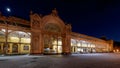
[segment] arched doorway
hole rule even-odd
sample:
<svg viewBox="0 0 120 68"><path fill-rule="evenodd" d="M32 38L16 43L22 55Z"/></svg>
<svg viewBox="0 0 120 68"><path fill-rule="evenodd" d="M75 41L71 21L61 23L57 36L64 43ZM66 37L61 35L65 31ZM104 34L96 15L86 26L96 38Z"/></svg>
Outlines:
<svg viewBox="0 0 120 68"><path fill-rule="evenodd" d="M16 43L15 42L12 46L12 53L18 53L18 44Z"/></svg>
<svg viewBox="0 0 120 68"><path fill-rule="evenodd" d="M49 23L45 25L44 30L44 34L45 32L44 37L44 54L55 54L62 53L62 38L60 34L61 30L59 26L57 24Z"/></svg>

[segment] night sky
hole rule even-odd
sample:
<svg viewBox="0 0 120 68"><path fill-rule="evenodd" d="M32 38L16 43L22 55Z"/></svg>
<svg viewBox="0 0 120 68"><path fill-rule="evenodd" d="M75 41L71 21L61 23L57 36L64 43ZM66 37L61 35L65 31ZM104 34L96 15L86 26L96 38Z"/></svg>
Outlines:
<svg viewBox="0 0 120 68"><path fill-rule="evenodd" d="M44 15L50 14L52 9L56 8L58 11L59 16L63 19L64 22L72 24L72 31L75 32L92 36L100 38L101 36L105 36L109 39L114 39L112 40L120 41L120 1L118 0L78 0L80 1L72 0L74 1L66 0L0 0L0 11L1 11L3 15L8 16L14 16L19 17L24 19L29 20L29 15L31 10L35 13L41 14ZM11 10L11 12L7 12L6 9L6 8L10 8Z"/></svg>

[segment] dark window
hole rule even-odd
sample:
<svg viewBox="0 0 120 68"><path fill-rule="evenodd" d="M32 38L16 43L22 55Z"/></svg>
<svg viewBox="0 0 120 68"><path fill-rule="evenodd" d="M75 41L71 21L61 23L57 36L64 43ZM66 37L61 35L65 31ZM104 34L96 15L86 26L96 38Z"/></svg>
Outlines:
<svg viewBox="0 0 120 68"><path fill-rule="evenodd" d="M23 50L29 50L29 46L25 45L23 48Z"/></svg>
<svg viewBox="0 0 120 68"><path fill-rule="evenodd" d="M1 20L0 19L0 24L5 24L5 22Z"/></svg>

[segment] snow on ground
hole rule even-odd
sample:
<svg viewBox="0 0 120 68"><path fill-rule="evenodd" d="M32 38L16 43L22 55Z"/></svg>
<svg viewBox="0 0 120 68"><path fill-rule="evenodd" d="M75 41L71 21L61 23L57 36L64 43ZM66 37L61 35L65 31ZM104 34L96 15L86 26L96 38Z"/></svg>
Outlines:
<svg viewBox="0 0 120 68"><path fill-rule="evenodd" d="M38 56L29 55L13 56L0 56L0 68L120 68L120 54L116 53L94 53L90 54L80 54L64 55L38 55L40 56L36 55Z"/></svg>

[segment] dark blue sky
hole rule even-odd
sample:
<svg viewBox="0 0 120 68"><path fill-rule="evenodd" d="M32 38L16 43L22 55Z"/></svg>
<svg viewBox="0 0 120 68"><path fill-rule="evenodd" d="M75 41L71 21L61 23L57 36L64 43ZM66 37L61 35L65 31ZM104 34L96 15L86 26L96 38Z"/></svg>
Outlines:
<svg viewBox="0 0 120 68"><path fill-rule="evenodd" d="M11 16L9 15L20 17L29 20L29 13L31 10L35 13L41 14L45 15L50 13L53 8L56 8L58 11L59 15L65 22L73 24L72 25L72 31L88 35L96 37L106 36L108 39L112 39L118 41L120 41L120 1L118 0L81 0L77 1L61 0L0 0L0 10L3 14L4 15ZM10 13L6 11L7 6L8 7L11 8L11 12Z"/></svg>

